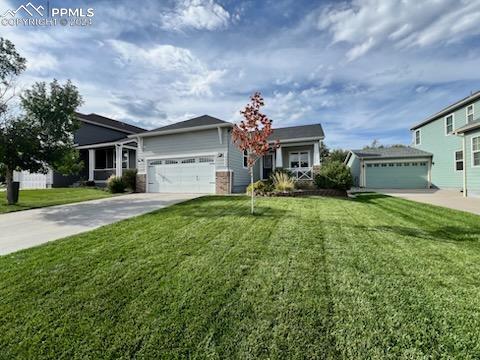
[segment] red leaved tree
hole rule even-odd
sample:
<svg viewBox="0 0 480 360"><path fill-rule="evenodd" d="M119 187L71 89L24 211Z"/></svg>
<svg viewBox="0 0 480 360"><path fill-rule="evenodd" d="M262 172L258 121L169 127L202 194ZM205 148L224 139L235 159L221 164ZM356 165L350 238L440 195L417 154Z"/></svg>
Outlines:
<svg viewBox="0 0 480 360"><path fill-rule="evenodd" d="M267 153L271 147L275 148L278 147L278 139L273 145L269 143L268 137L273 133L272 122L266 115L261 113L260 109L264 104L264 100L259 92L255 92L251 97L250 103L240 112L244 118L239 124L234 125L232 133L233 142L242 152L246 152L247 156L247 164L251 180L251 184L253 184L253 168L257 160ZM254 194L252 185L251 198L251 213L254 214Z"/></svg>

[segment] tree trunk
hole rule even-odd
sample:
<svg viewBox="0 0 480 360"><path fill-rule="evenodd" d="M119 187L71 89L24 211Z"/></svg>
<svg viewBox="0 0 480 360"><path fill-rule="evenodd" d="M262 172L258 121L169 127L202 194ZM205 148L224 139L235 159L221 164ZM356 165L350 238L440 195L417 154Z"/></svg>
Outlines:
<svg viewBox="0 0 480 360"><path fill-rule="evenodd" d="M8 205L12 205L15 204L14 198L15 198L14 194L13 179L13 170L12 170L7 167L6 172L6 176L5 176L7 188L7 197Z"/></svg>
<svg viewBox="0 0 480 360"><path fill-rule="evenodd" d="M254 195L253 178L253 167L250 168L251 186L251 213L253 216L254 212Z"/></svg>

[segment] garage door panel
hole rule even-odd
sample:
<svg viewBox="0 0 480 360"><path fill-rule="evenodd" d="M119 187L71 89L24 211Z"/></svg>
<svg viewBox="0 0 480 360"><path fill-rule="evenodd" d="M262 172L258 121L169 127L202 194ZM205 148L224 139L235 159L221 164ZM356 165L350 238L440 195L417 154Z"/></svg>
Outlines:
<svg viewBox="0 0 480 360"><path fill-rule="evenodd" d="M206 157L196 157L194 158L157 160L149 163L148 170L149 177L148 192L161 192L180 193L184 192L197 193L215 193L215 170L213 157L206 162Z"/></svg>
<svg viewBox="0 0 480 360"><path fill-rule="evenodd" d="M400 163L374 164L366 164L365 168L366 174L366 188L381 188L404 189L422 189L428 187L428 164L425 162L398 162Z"/></svg>

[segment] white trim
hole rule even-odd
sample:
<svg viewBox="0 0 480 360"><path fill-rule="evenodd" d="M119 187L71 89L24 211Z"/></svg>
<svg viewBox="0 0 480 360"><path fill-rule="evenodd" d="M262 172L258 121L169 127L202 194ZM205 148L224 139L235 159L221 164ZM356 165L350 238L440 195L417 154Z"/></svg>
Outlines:
<svg viewBox="0 0 480 360"><path fill-rule="evenodd" d="M306 167L298 167L301 168L308 168L312 167L312 164L310 162L310 150L295 150L297 151L292 151L288 153L288 168L292 168L291 166L291 162L290 157L292 153L298 153L296 154L307 152L308 156L308 166Z"/></svg>
<svg viewBox="0 0 480 360"><path fill-rule="evenodd" d="M311 137L297 138L280 140L281 144L283 145L286 143L298 142L307 141L320 141L324 139L324 136L314 136L316 137ZM277 140L272 140L268 142L271 143L275 143L276 141ZM293 145L291 146L295 146L297 145Z"/></svg>
<svg viewBox="0 0 480 360"><path fill-rule="evenodd" d="M421 145L421 137L422 139L421 129L417 129L415 130L414 131L414 136L413 141L415 146ZM419 135L419 141L417 144L417 139L416 135L418 131Z"/></svg>
<svg viewBox="0 0 480 360"><path fill-rule="evenodd" d="M320 165L320 157L319 142L315 142L313 145L314 150L313 155L313 166L317 166Z"/></svg>
<svg viewBox="0 0 480 360"><path fill-rule="evenodd" d="M180 133L191 132L205 130L220 128L229 127L234 126L230 123L217 124L198 126L177 129L167 130L148 131L143 133L138 133L133 135L129 135L128 138L139 137L149 137L162 135L166 135Z"/></svg>
<svg viewBox="0 0 480 360"><path fill-rule="evenodd" d="M118 144L115 147L115 160L116 158L115 165L115 174L117 177L121 177L122 175L123 169L122 165L123 155L123 149L122 145Z"/></svg>
<svg viewBox="0 0 480 360"><path fill-rule="evenodd" d="M388 163L395 163L416 162L427 162L432 158L426 157L420 158L411 157L413 158L405 158L385 159L376 159L378 160L372 159L363 159L364 163L367 164L374 164L379 163L377 164Z"/></svg>
<svg viewBox="0 0 480 360"><path fill-rule="evenodd" d="M95 161L95 149L90 149L88 150L89 158L89 176L88 180L91 181L95 180L94 179Z"/></svg>
<svg viewBox="0 0 480 360"><path fill-rule="evenodd" d="M218 131L219 141L220 144L223 144L223 132L221 127L217 127Z"/></svg>
<svg viewBox="0 0 480 360"><path fill-rule="evenodd" d="M215 156L215 157L221 152L211 152L205 153L191 152L193 153L175 154L162 154L145 157L144 156L144 161L147 162L151 160L173 159L189 157Z"/></svg>
<svg viewBox="0 0 480 360"><path fill-rule="evenodd" d="M275 164L277 168L282 168L283 166L283 159L282 146L278 146L275 150Z"/></svg>
<svg viewBox="0 0 480 360"><path fill-rule="evenodd" d="M474 103L471 104L466 107L466 124L468 124L474 121L475 108ZM469 121L468 118L469 114L468 113L469 108L473 109L472 110L472 114L471 112L472 117L472 121Z"/></svg>
<svg viewBox="0 0 480 360"><path fill-rule="evenodd" d="M446 115L444 118L444 126L445 136L449 136L454 134L455 130L455 113L453 113ZM452 130L449 134L447 131L447 118L448 118L451 117L452 119Z"/></svg>
<svg viewBox="0 0 480 360"><path fill-rule="evenodd" d="M465 168L464 160L465 154L462 149L459 150L454 150L454 171L457 172L463 172L463 170L457 170L457 162L459 162L461 161L463 165L463 168ZM462 158L461 160L457 160L456 155L458 152L462 152Z"/></svg>
<svg viewBox="0 0 480 360"><path fill-rule="evenodd" d="M480 153L480 136L472 136L471 141L471 167L474 168L480 167L480 164L476 165L474 163L474 154L476 153ZM475 152L473 149L473 140L475 139L478 138L479 140L479 150L478 148Z"/></svg>
<svg viewBox="0 0 480 360"><path fill-rule="evenodd" d="M134 139L128 138L124 139L122 139L117 141L94 144L87 145L75 146L75 148L80 150L83 149L99 148L103 147L114 146L114 145L127 143L134 142L138 142ZM130 147L135 150L138 148L134 147Z"/></svg>
<svg viewBox="0 0 480 360"><path fill-rule="evenodd" d="M91 124L101 127L107 128L119 131L125 133L131 134L135 134L135 132L130 130L127 130L123 128L112 126L101 124L97 122L90 120L88 120L82 117L77 115L77 116L81 122L82 121ZM111 119L112 120L116 121L117 120ZM124 123L127 125L130 125L128 124Z"/></svg>

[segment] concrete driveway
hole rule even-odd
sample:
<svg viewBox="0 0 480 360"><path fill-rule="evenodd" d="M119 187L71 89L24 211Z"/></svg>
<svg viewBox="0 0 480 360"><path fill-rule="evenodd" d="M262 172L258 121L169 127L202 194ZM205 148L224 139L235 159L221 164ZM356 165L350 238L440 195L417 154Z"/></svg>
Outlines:
<svg viewBox="0 0 480 360"><path fill-rule="evenodd" d="M370 190L390 196L398 197L423 203L435 205L468 212L480 215L480 198L476 197L472 197L464 198L459 191L449 190L428 189L416 190L377 189L373 190Z"/></svg>
<svg viewBox="0 0 480 360"><path fill-rule="evenodd" d="M133 194L105 199L89 201L84 202L9 213L0 215L0 255L2 255L41 244L50 241L87 231L125 219L156 210L174 204L201 196L197 194Z"/></svg>

